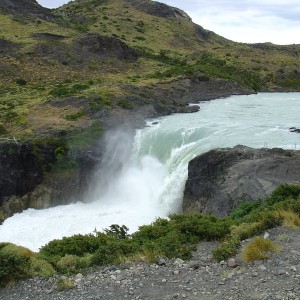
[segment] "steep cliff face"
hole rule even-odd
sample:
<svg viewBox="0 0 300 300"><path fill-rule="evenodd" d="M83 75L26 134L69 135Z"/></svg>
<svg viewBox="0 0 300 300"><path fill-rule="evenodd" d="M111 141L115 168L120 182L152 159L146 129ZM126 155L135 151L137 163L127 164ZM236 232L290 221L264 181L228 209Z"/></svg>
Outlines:
<svg viewBox="0 0 300 300"><path fill-rule="evenodd" d="M211 212L217 215L226 215L241 202L262 199L273 191L278 185L286 183L300 183L300 151L292 151L280 149L254 149L243 146L237 146L231 149L214 149L193 159L189 164L188 179L185 187L183 205L184 212Z"/></svg>
<svg viewBox="0 0 300 300"><path fill-rule="evenodd" d="M53 152L50 146L46 146L34 147L29 144L7 143L1 143L0 146L0 205L9 199L12 195L21 196L30 191L35 187L42 182L43 178L42 174L44 169L46 171L50 164L54 162L54 157Z"/></svg>
<svg viewBox="0 0 300 300"><path fill-rule="evenodd" d="M0 221L14 214L29 208L43 209L62 204L66 204L76 200L80 200L88 184L90 176L98 161L95 157L99 154L91 151L79 151L62 155L62 146L50 144L52 143L39 145L27 143L7 143L0 143Z"/></svg>

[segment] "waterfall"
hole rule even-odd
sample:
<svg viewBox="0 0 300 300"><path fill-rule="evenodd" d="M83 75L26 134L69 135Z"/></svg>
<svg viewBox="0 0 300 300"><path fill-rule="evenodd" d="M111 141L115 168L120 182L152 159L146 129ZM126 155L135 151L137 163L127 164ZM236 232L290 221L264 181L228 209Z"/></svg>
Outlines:
<svg viewBox="0 0 300 300"><path fill-rule="evenodd" d="M279 94L281 93L262 94L247 96L235 96L223 99L200 103L201 110L197 113L189 114L176 114L154 120L148 120L146 128L135 131L120 129L106 133L105 141L106 148L102 161L95 175L88 194L87 199L77 199L85 201L42 210L29 209L6 220L0 227L0 242L10 242L27 247L35 251L51 240L79 233L84 234L107 228L112 224L126 225L133 233L140 225L152 223L157 217L167 217L169 213L179 212L181 208L183 191L187 175L188 162L197 155L217 147L230 147L240 144L253 147L260 148L267 144L269 148L276 147L295 149L300 143L300 135L289 131L290 127L299 127L300 103L300 93Z"/></svg>

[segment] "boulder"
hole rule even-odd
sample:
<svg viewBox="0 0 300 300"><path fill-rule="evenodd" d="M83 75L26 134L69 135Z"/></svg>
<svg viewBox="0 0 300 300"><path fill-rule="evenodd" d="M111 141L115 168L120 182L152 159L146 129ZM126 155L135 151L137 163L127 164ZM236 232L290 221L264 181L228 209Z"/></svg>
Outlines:
<svg viewBox="0 0 300 300"><path fill-rule="evenodd" d="M225 215L238 206L240 202L262 199L274 191L276 187L282 184L294 184L300 182L300 151L285 150L277 148L271 149L254 149L243 146L237 146L233 148L214 149L197 157L190 161L188 169L188 178L185 186L183 202L183 212L197 212L212 213L219 216Z"/></svg>

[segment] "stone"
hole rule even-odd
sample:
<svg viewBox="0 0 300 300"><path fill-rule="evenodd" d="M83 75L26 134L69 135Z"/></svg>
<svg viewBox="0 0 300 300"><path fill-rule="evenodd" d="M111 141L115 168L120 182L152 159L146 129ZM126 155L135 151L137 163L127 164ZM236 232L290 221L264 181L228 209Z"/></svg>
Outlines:
<svg viewBox="0 0 300 300"><path fill-rule="evenodd" d="M199 269L200 265L199 262L195 261L190 261L189 263L189 267L194 270Z"/></svg>
<svg viewBox="0 0 300 300"><path fill-rule="evenodd" d="M236 268L237 266L236 260L234 258L230 258L227 262L227 266L231 268Z"/></svg>
<svg viewBox="0 0 300 300"><path fill-rule="evenodd" d="M160 258L158 262L158 265L162 266L166 265L166 260L162 258Z"/></svg>
<svg viewBox="0 0 300 300"><path fill-rule="evenodd" d="M286 273L287 272L283 269L279 269L277 273L279 275L285 275Z"/></svg>
<svg viewBox="0 0 300 300"><path fill-rule="evenodd" d="M76 280L77 279L82 279L83 277L84 276L80 273L79 273L77 274L76 274L74 279Z"/></svg>
<svg viewBox="0 0 300 300"><path fill-rule="evenodd" d="M267 269L264 265L261 265L257 267L262 271L266 271Z"/></svg>
<svg viewBox="0 0 300 300"><path fill-rule="evenodd" d="M176 266L181 266L184 262L182 259L178 258L174 261L173 265L174 264Z"/></svg>

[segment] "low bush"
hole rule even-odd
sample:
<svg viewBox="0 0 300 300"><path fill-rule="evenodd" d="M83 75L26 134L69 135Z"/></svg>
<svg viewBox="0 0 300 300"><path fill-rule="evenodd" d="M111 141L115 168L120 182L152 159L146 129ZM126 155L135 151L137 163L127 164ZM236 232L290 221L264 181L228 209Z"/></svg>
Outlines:
<svg viewBox="0 0 300 300"><path fill-rule="evenodd" d="M131 110L132 108L133 110L133 105L126 100L124 99L122 99L118 101L117 104L119 106L125 109Z"/></svg>
<svg viewBox="0 0 300 300"><path fill-rule="evenodd" d="M71 237L65 237L60 240L54 240L48 243L48 244L41 248L40 253L47 257L55 257L57 256L62 257L66 255L71 255L82 256L88 253L93 253L102 245L107 243L108 237L104 234L98 233L95 235L90 234L88 235L75 235Z"/></svg>
<svg viewBox="0 0 300 300"><path fill-rule="evenodd" d="M17 84L21 86L23 86L27 84L27 81L21 78L17 78L19 79L16 79L15 83L16 81L16 85Z"/></svg>
<svg viewBox="0 0 300 300"><path fill-rule="evenodd" d="M52 265L46 261L42 259L35 257L31 257L30 260L30 267L29 272L31 276L36 276L49 277L55 274L56 272Z"/></svg>
<svg viewBox="0 0 300 300"><path fill-rule="evenodd" d="M65 118L66 120L71 121L75 121L81 118L85 115L85 113L83 109L79 109L78 112L71 114L66 115Z"/></svg>

